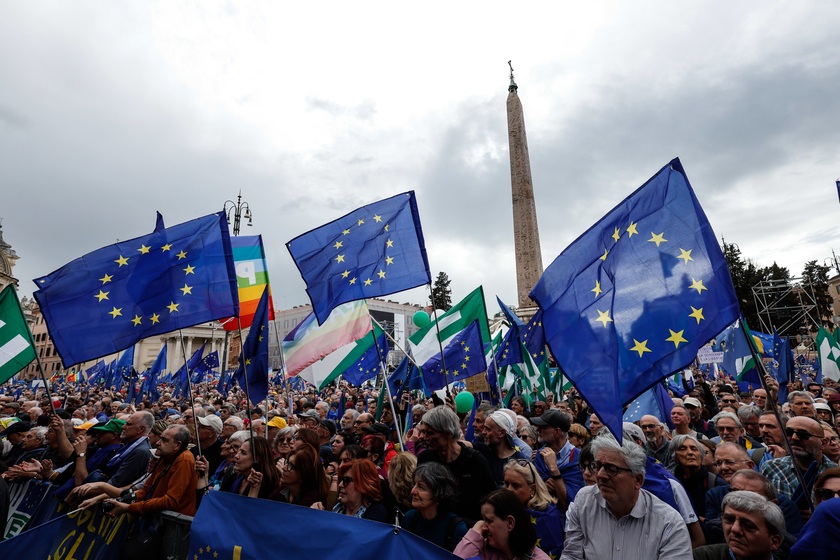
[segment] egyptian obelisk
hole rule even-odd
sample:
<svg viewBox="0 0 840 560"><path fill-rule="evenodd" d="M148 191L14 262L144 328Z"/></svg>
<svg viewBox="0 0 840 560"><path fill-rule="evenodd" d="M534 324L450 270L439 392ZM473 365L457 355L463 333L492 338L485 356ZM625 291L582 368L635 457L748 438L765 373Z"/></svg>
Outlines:
<svg viewBox="0 0 840 560"><path fill-rule="evenodd" d="M543 272L539 235L528 149L522 105L517 93L518 87L515 82L511 65L509 92L507 99L507 107L512 195L518 298L519 309L535 308L536 304L528 296L538 281ZM532 316L536 309L529 313L516 313L520 315Z"/></svg>

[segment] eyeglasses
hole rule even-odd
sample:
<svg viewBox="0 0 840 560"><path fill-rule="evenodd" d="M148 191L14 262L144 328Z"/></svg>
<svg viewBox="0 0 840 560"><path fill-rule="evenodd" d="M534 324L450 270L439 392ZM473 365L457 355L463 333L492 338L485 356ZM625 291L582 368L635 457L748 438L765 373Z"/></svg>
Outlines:
<svg viewBox="0 0 840 560"><path fill-rule="evenodd" d="M352 477L346 476L342 477L338 477L338 484L341 485L343 484L346 487L350 485L353 481Z"/></svg>
<svg viewBox="0 0 840 560"><path fill-rule="evenodd" d="M660 426L657 424L646 424L640 426L643 431L646 430L652 430Z"/></svg>
<svg viewBox="0 0 840 560"><path fill-rule="evenodd" d="M716 426L717 431L720 432L736 432L740 429L736 426Z"/></svg>
<svg viewBox="0 0 840 560"><path fill-rule="evenodd" d="M799 429L801 430L794 430L786 427L784 431L788 438L789 439L796 435L800 441L807 441L814 435L810 433L805 430Z"/></svg>
<svg viewBox="0 0 840 560"><path fill-rule="evenodd" d="M731 514L723 513L720 518L723 525L732 526L735 522L737 520L741 528L745 533L754 534L761 531L770 533L765 529L761 529L751 521Z"/></svg>
<svg viewBox="0 0 840 560"><path fill-rule="evenodd" d="M298 441L302 438L298 435L295 435L292 439L292 441Z"/></svg>
<svg viewBox="0 0 840 560"><path fill-rule="evenodd" d="M621 471L632 472L632 470L628 468L623 468L607 463L601 463L597 461L593 461L587 466L591 473L596 474L603 468L607 475L611 477L617 476Z"/></svg>
<svg viewBox="0 0 840 560"><path fill-rule="evenodd" d="M285 465L285 469L288 471L292 471L296 469L297 468L295 464L290 461L288 461Z"/></svg>
<svg viewBox="0 0 840 560"><path fill-rule="evenodd" d="M533 466L531 462L523 459L516 460L517 464L522 467L526 467L526 466L530 469L532 478L532 481L536 482L536 474Z"/></svg>
<svg viewBox="0 0 840 560"><path fill-rule="evenodd" d="M714 466L719 468L724 465L728 467L732 467L734 465L738 463L744 463L748 461L746 460L739 460L737 461L725 460L714 461Z"/></svg>
<svg viewBox="0 0 840 560"><path fill-rule="evenodd" d="M293 437L282 437L284 438L280 438L279 442L285 443L289 443L295 440L297 438Z"/></svg>
<svg viewBox="0 0 840 560"><path fill-rule="evenodd" d="M826 488L815 488L814 491L815 496L819 497L821 501L827 500L835 497L840 498L840 491L836 491Z"/></svg>

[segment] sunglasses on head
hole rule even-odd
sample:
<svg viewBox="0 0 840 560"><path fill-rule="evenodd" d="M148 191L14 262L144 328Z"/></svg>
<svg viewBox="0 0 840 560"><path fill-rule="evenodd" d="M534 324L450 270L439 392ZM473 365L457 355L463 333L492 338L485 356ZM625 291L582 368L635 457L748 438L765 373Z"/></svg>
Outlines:
<svg viewBox="0 0 840 560"><path fill-rule="evenodd" d="M798 430L794 430L790 428L785 428L785 433L789 440L795 434L799 440L803 441L808 441L812 437L818 437L802 429Z"/></svg>

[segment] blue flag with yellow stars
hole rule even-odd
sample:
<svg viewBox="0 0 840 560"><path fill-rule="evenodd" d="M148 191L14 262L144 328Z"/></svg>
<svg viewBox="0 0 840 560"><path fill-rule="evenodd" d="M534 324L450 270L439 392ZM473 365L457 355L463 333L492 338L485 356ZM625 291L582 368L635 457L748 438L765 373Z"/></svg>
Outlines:
<svg viewBox="0 0 840 560"><path fill-rule="evenodd" d="M119 390L119 388L130 376L134 361L134 353L135 347L132 345L120 356L116 363L114 380L113 381Z"/></svg>
<svg viewBox="0 0 840 560"><path fill-rule="evenodd" d="M150 395L151 403L160 400L160 394L158 390L158 385L160 382L159 377L166 368L167 354L167 344L164 344L161 349L153 364L146 382L145 392Z"/></svg>
<svg viewBox="0 0 840 560"><path fill-rule="evenodd" d="M545 511L528 509L526 510L537 534L537 541L536 546L546 553L553 560L560 558L564 547L563 535L565 531L565 518L554 504L549 504Z"/></svg>
<svg viewBox="0 0 840 560"><path fill-rule="evenodd" d="M372 344L359 358L356 362L349 367L341 374L347 382L354 386L360 386L366 381L373 378L381 372L381 365L380 358L385 359L389 351L385 333L378 329L381 334L376 340L376 345ZM370 341L374 336L374 330L364 336Z"/></svg>
<svg viewBox="0 0 840 560"><path fill-rule="evenodd" d="M539 309L529 322L522 334L522 341L531 357L537 365L541 365L546 359L545 351L546 341L545 330L543 326L543 311Z"/></svg>
<svg viewBox="0 0 840 560"><path fill-rule="evenodd" d="M213 351L213 352L204 357L196 367L195 370L197 372L208 372L219 366L219 362L218 351Z"/></svg>
<svg viewBox="0 0 840 560"><path fill-rule="evenodd" d="M264 290L258 305L247 337L242 349L242 353L238 370L234 375L240 386L245 388L246 379L251 402L255 406L267 397L268 391L268 382L269 322L269 290Z"/></svg>
<svg viewBox="0 0 840 560"><path fill-rule="evenodd" d="M189 380L190 382L189 372L193 371L201 362L206 343L202 347L195 351L186 364L181 366L178 371L174 375L174 379L176 386L173 392L173 398L186 397L189 395Z"/></svg>
<svg viewBox="0 0 840 560"><path fill-rule="evenodd" d="M679 159L672 161L563 251L546 270L530 295L544 312L543 321L547 342L558 363L599 417L619 440L622 434L622 408L655 383L695 360L697 350L739 317L739 309L728 267L711 227L689 183Z"/></svg>
<svg viewBox="0 0 840 560"><path fill-rule="evenodd" d="M100 360L100 361L90 368L86 369L86 374L88 378L88 382L90 385L94 385L99 382L103 381L108 369L106 364L104 360Z"/></svg>
<svg viewBox="0 0 840 560"><path fill-rule="evenodd" d="M509 324L510 329L514 331L516 336L519 336L520 331L524 330L525 325L519 317L497 296L497 301L500 307L500 308Z"/></svg>
<svg viewBox="0 0 840 560"><path fill-rule="evenodd" d="M670 396L661 383L657 383L638 397L629 405L623 417L623 422L635 422L641 420L642 416L649 415L655 416L661 421L669 426L670 430L675 428L671 421L671 411L674 405L673 401Z"/></svg>
<svg viewBox="0 0 840 560"><path fill-rule="evenodd" d="M336 306L347 302L386 295L431 283L431 277L414 192L410 191L365 206L327 224L299 236L286 244L305 282L319 326L325 321Z"/></svg>
<svg viewBox="0 0 840 560"><path fill-rule="evenodd" d="M434 391L444 388L448 382L463 381L472 376L483 372L487 370L479 323L477 319L451 339L448 345L444 349L443 360L439 352L424 364L422 374L426 391ZM447 374L443 371L445 363Z"/></svg>
<svg viewBox="0 0 840 560"><path fill-rule="evenodd" d="M74 260L53 273L34 280L39 289L33 293L44 315L52 339L65 367L122 350L143 339L216 319L238 315L238 290L225 214L221 212L166 228L159 212L155 230L150 234L99 249Z"/></svg>
<svg viewBox="0 0 840 560"><path fill-rule="evenodd" d="M496 354L496 365L500 368L515 364L522 363L523 360L521 348L522 349L518 333L514 328L510 328L505 335L499 348Z"/></svg>

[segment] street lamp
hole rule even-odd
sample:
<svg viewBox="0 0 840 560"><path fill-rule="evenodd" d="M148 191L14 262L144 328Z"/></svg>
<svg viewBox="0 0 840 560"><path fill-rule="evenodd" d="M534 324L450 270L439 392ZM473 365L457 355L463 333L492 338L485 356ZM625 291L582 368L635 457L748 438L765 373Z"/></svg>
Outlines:
<svg viewBox="0 0 840 560"><path fill-rule="evenodd" d="M242 217L246 218L248 221L247 225L252 227L252 215L248 203L241 201L241 189L240 192L235 203L230 200L226 201L224 205L224 211L227 216L227 221L230 226L231 222L231 214L233 214L233 235L238 237L240 230L240 221Z"/></svg>

